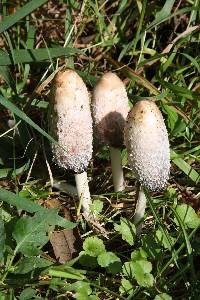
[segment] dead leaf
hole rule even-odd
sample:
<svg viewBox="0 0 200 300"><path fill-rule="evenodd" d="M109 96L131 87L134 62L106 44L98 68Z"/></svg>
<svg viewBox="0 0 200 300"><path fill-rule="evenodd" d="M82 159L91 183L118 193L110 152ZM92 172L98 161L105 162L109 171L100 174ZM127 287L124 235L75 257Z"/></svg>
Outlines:
<svg viewBox="0 0 200 300"><path fill-rule="evenodd" d="M65 229L61 230L53 231L50 236L50 242L53 248L54 254L59 263L63 264L72 259L76 254L80 248L81 246L81 240L80 235L77 228L73 228L75 229ZM69 210L65 207L64 206L63 211L65 219L70 220L68 221L73 221ZM61 202L60 201L56 202L56 201L51 205L57 205Z"/></svg>
<svg viewBox="0 0 200 300"><path fill-rule="evenodd" d="M73 233L73 230L71 229L66 229L58 231L53 231L50 237L50 242L52 245L55 256L59 263L63 264L72 259L74 254L77 252L74 245L76 241L76 239Z"/></svg>

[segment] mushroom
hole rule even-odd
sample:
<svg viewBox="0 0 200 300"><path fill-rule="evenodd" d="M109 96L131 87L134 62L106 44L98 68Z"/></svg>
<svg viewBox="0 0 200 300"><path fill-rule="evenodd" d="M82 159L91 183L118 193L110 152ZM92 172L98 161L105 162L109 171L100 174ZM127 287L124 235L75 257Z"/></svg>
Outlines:
<svg viewBox="0 0 200 300"><path fill-rule="evenodd" d="M111 164L112 169L114 190L117 192L124 190L124 181L120 149L123 144L123 134L125 123L126 118L129 110L128 99L124 84L117 75L111 72L107 72L102 76L94 89L93 94L93 106L94 128L95 134L99 142L108 145L110 150Z"/></svg>
<svg viewBox="0 0 200 300"><path fill-rule="evenodd" d="M73 171L75 174L75 178L77 191L82 207L83 212L87 215L89 214L89 208L91 201L86 170L92 155L92 134L93 136L92 127L92 119L90 110L89 95L86 87L83 81L75 71L71 70L65 70L57 73L53 81L52 88L52 95L51 100L52 100L50 120L50 129L53 135L58 142L58 144L52 144L52 149L54 161L61 167Z"/></svg>
<svg viewBox="0 0 200 300"><path fill-rule="evenodd" d="M129 113L128 116L125 128L125 143L127 148L129 165L140 183L140 188L137 197L138 197L136 207L134 218L134 223L137 224L140 222L144 215L146 204L146 199L143 188L145 188L149 191L161 191L166 187L169 176L170 168L170 155L168 135L166 127L161 113L155 102L148 100L143 100L136 103Z"/></svg>

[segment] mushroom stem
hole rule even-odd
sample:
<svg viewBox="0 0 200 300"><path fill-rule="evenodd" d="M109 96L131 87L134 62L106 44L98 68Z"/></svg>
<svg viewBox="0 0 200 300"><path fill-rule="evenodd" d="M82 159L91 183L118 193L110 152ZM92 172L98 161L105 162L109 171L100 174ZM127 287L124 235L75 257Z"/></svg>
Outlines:
<svg viewBox="0 0 200 300"><path fill-rule="evenodd" d="M134 217L134 224L137 225L137 235L140 235L142 227L142 223L141 222L144 216L146 205L147 200L143 189L141 185L139 183L138 186L136 196L136 202L137 200L136 207Z"/></svg>
<svg viewBox="0 0 200 300"><path fill-rule="evenodd" d="M118 192L123 190L124 188L124 182L123 171L122 166L121 153L120 149L109 146L110 151L111 165L112 168L113 182L115 192Z"/></svg>
<svg viewBox="0 0 200 300"><path fill-rule="evenodd" d="M87 176L87 172L84 171L84 172L77 174L75 174L75 178L77 191L78 195L80 201L77 213L78 214L80 213L80 209L82 206L82 210L85 215L88 216L90 211L91 198L89 188Z"/></svg>

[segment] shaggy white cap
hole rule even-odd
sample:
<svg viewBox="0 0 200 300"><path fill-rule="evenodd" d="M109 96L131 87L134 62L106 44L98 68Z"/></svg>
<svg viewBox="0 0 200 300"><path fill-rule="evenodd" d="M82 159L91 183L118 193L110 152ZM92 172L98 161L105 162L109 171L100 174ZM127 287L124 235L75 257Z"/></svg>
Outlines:
<svg viewBox="0 0 200 300"><path fill-rule="evenodd" d="M95 88L93 94L93 114L95 126L95 133L99 142L106 144L113 147L121 147L124 141L123 136L124 127L126 118L129 110L128 99L124 84L116 74L109 72L102 76Z"/></svg>
<svg viewBox="0 0 200 300"><path fill-rule="evenodd" d="M75 71L69 70L57 72L52 85L52 112L50 118L51 130L60 145L60 146L52 144L52 150L54 159L58 165L66 169L72 170L76 173L83 172L87 167L92 155L92 120L91 116L88 91L83 81Z"/></svg>
<svg viewBox="0 0 200 300"><path fill-rule="evenodd" d="M169 177L170 167L170 155L168 135L161 112L153 101L145 100L140 101L133 107L128 116L125 128L125 142L127 147L129 164L142 185L151 191L158 191L163 189L166 185Z"/></svg>

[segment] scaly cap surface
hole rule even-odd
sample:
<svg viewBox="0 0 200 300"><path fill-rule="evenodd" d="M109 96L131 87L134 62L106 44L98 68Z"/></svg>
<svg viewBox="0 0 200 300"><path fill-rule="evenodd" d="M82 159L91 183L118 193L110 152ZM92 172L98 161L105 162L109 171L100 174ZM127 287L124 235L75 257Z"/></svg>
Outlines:
<svg viewBox="0 0 200 300"><path fill-rule="evenodd" d="M170 169L170 156L168 136L167 130L161 113L156 104L152 101L147 100L143 100L136 103L129 113L128 116L125 128L125 141L128 153L129 164L141 184L150 191L158 191L163 189L167 185Z"/></svg>
<svg viewBox="0 0 200 300"><path fill-rule="evenodd" d="M83 172L87 167L92 155L92 120L91 116L88 91L81 77L74 71L70 70L58 72L55 77L52 86L50 125L51 131L57 141L59 142L60 146L52 144L52 150L54 159L58 165L66 169L69 169L77 173Z"/></svg>
<svg viewBox="0 0 200 300"><path fill-rule="evenodd" d="M97 84L93 92L93 102L92 102L94 122L95 132L97 138L100 142L108 145L117 148L122 146L124 141L123 135L125 123L126 118L129 110L128 99L124 84L117 75L111 72L108 72L103 75Z"/></svg>

